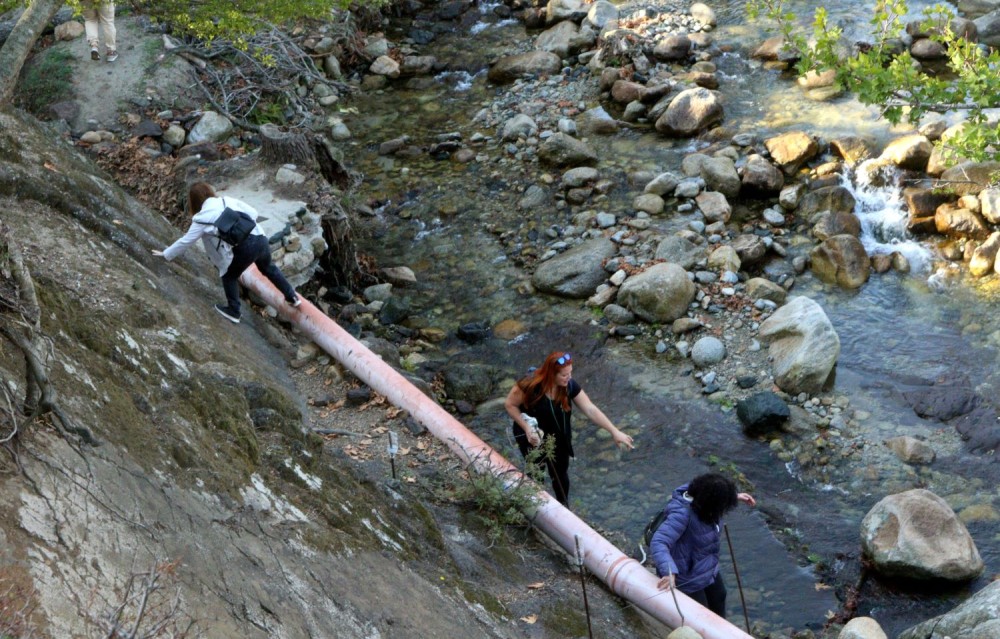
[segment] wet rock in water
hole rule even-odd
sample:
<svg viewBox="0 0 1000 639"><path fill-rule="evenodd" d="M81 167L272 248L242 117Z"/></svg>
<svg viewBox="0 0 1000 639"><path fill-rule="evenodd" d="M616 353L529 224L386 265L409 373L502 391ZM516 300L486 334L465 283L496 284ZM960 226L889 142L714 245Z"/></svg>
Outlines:
<svg viewBox="0 0 1000 639"><path fill-rule="evenodd" d="M765 145L772 158L788 176L794 174L800 166L817 155L819 151L819 145L813 137L803 132L798 131L783 134L765 141Z"/></svg>
<svg viewBox="0 0 1000 639"><path fill-rule="evenodd" d="M462 400L478 404L492 397L496 383L496 368L485 364L467 363L451 363L446 368L443 375L444 388L449 398L456 401Z"/></svg>
<svg viewBox="0 0 1000 639"><path fill-rule="evenodd" d="M952 237L967 237L977 239L983 239L988 236L989 230L982 218L978 213L951 203L947 203L938 207L934 216L935 227L938 233Z"/></svg>
<svg viewBox="0 0 1000 639"><path fill-rule="evenodd" d="M736 408L738 417L743 425L744 432L750 436L757 436L780 430L790 417L790 411L788 405L775 393L768 391L762 391L738 402Z"/></svg>
<svg viewBox="0 0 1000 639"><path fill-rule="evenodd" d="M541 264L532 276L532 284L541 292L570 298L583 299L589 297L605 279L605 273L602 266L603 261L615 255L617 249L611 240L604 238L598 238L583 243Z"/></svg>
<svg viewBox="0 0 1000 639"><path fill-rule="evenodd" d="M393 296L385 301L379 312L379 321L384 325L388 325L399 324L408 318L411 312L411 307L409 301L399 296Z"/></svg>
<svg viewBox="0 0 1000 639"><path fill-rule="evenodd" d="M947 613L921 623L906 630L899 635L897 639L924 639L928 637L949 637L992 638L1000 636L1000 622L995 611L1000 610L1000 581L994 581L964 601L954 609Z"/></svg>
<svg viewBox="0 0 1000 639"><path fill-rule="evenodd" d="M842 234L833 236L825 240L810 253L810 257L813 273L822 281L849 289L860 288L870 277L871 265L866 251L860 240L852 235Z"/></svg>
<svg viewBox="0 0 1000 639"><path fill-rule="evenodd" d="M790 394L806 393L813 394L820 392L833 381L835 367L840 351L840 340L826 314L816 302L806 297L796 297L779 309L759 326L759 338L770 342L769 355L773 362L774 380L780 389Z"/></svg>
<svg viewBox="0 0 1000 639"><path fill-rule="evenodd" d="M932 386L904 392L903 397L910 405L918 416L945 422L954 418L971 412L978 404L978 397L971 387L963 383L962 385L956 384L936 384Z"/></svg>
<svg viewBox="0 0 1000 639"><path fill-rule="evenodd" d="M835 138L830 141L831 150L845 161L848 165L853 166L864 160L869 159L872 155L871 147L867 140L858 136L849 135Z"/></svg>
<svg viewBox="0 0 1000 639"><path fill-rule="evenodd" d="M933 146L925 136L918 134L911 134L894 140L886 146L879 158L885 160L903 169L922 171L926 168Z"/></svg>
<svg viewBox="0 0 1000 639"><path fill-rule="evenodd" d="M722 121L724 117L724 109L716 93L700 87L683 91L672 100L664 113L656 120L655 127L658 132L672 137L690 137Z"/></svg>
<svg viewBox="0 0 1000 639"><path fill-rule="evenodd" d="M901 460L910 464L929 464L935 460L935 452L933 448L926 443L910 436L898 436L885 441L886 444L896 455Z"/></svg>
<svg viewBox="0 0 1000 639"><path fill-rule="evenodd" d="M460 339L468 343L473 344L483 341L492 335L492 331L489 322L484 320L484 321L468 323L461 326L457 329L456 335Z"/></svg>
<svg viewBox="0 0 1000 639"><path fill-rule="evenodd" d="M557 73L561 68L561 61L558 55L544 51L531 51L526 53L503 57L491 67L488 73L489 81L496 84L506 84L524 76L551 74Z"/></svg>
<svg viewBox="0 0 1000 639"><path fill-rule="evenodd" d="M753 154L748 157L743 169L740 193L747 196L756 197L770 196L781 191L784 185L784 177L781 171L761 156Z"/></svg>
<svg viewBox="0 0 1000 639"><path fill-rule="evenodd" d="M982 573L984 565L972 537L947 502L928 490L916 489L886 497L873 507L864 518L861 525L862 549L865 556L871 560L875 570L882 575L920 580L944 580L960 582L971 580Z"/></svg>
<svg viewBox="0 0 1000 639"><path fill-rule="evenodd" d="M853 213L824 211L818 214L814 219L812 234L821 241L837 235L847 234L859 238L861 234L861 222Z"/></svg>
<svg viewBox="0 0 1000 639"><path fill-rule="evenodd" d="M870 617L855 617L848 622L841 631L836 639L887 639L887 636L882 629L878 622Z"/></svg>
<svg viewBox="0 0 1000 639"><path fill-rule="evenodd" d="M557 167L587 165L597 162L597 153L586 143L563 133L556 133L547 139L538 149L538 157L542 163Z"/></svg>

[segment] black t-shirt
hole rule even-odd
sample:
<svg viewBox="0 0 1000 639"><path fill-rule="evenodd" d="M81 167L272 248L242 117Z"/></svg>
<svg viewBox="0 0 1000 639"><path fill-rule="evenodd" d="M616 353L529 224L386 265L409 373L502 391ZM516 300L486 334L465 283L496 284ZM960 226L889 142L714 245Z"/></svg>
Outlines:
<svg viewBox="0 0 1000 639"><path fill-rule="evenodd" d="M573 379L569 380L567 391L570 402L570 411L565 411L559 403L550 399L544 394L533 402L527 396L520 408L525 413L537 419L539 428L548 436L555 436L557 450L562 449L573 457L571 418L573 400L582 390L581 386Z"/></svg>

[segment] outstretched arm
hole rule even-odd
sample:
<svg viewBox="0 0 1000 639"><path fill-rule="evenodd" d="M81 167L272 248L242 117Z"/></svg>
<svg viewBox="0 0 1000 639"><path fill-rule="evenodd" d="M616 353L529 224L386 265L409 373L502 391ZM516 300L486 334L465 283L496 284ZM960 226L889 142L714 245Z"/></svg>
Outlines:
<svg viewBox="0 0 1000 639"><path fill-rule="evenodd" d="M575 405L594 423L598 426L608 431L617 445L632 450L634 447L633 438L617 428L603 412L590 400L585 391L581 390L573 400Z"/></svg>

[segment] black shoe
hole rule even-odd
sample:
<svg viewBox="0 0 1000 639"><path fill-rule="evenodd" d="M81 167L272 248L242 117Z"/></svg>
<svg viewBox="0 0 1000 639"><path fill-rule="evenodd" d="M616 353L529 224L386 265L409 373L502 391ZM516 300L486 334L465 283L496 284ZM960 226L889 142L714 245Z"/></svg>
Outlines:
<svg viewBox="0 0 1000 639"><path fill-rule="evenodd" d="M221 315L230 321L238 324L240 321L240 316L239 312L235 312L231 310L228 306L220 304L216 304L214 308Z"/></svg>

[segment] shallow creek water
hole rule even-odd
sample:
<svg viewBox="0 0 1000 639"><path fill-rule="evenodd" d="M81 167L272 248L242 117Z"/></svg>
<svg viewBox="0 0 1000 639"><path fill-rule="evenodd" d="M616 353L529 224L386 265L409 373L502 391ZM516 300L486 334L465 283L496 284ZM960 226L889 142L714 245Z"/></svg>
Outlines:
<svg viewBox="0 0 1000 639"><path fill-rule="evenodd" d="M378 156L378 142L406 134L417 144L431 145L437 135L459 131L467 141L473 133L496 134L473 123L474 115L507 89L487 86L483 72L489 60L529 37L519 25L499 22L486 9L428 48L456 71L417 91L398 87L356 101L344 119L359 139L349 161L365 175L362 197L379 205L362 245L384 266L405 265L416 271L420 284L410 292L414 326L435 326L450 333L466 322L517 320L525 325L522 336L512 341L492 340L472 347L449 337L443 344L445 356L497 365L514 378L552 349L566 349L576 355L575 375L597 405L637 439L637 450L619 454L583 420L577 420L577 458L572 469L573 509L631 553L645 523L675 486L714 466L747 476L761 505L755 512L740 508L728 521L751 620L769 631L820 627L839 606L835 588L856 580L859 570L859 525L866 511L884 495L922 485L934 491L959 511L968 506L1000 507L999 472L991 460L965 454L952 427L920 420L900 397L911 376L932 380L965 373L985 397L995 394L1000 324L992 311L993 295L938 267L931 249L908 241L901 245L917 267L912 273L876 275L858 292L837 291L803 275L792 292L820 302L840 336L842 347L835 393L848 397L859 427L846 434L860 452L841 463L806 468L778 458L767 443L744 438L734 413L706 402L686 369L653 352L655 340L609 341L581 303L521 294L528 275L514 263L497 235L529 220L541 232L553 225L567 225L573 212L553 207L525 214L515 210L521 185L527 184L516 165L495 162L503 151L491 144L484 148L490 160L463 164L420 156ZM847 99L825 104L806 101L787 80L734 52L716 59L726 104L728 129L766 134L801 128L823 136L862 132L884 140L893 133L870 110ZM983 577L966 589L926 592L870 581L863 591L859 612L876 617L889 635L952 607L1000 569L1000 536L988 516L968 523L987 567ZM591 140L602 160L600 170L620 182L599 209L624 214L637 190L624 182L628 171L677 167L683 155L704 145L696 141L669 141L650 133L626 129L613 137ZM905 466L880 445L885 438L903 434L928 438L938 451L938 462L924 469ZM762 38L760 27L743 25L742 1L720 5L717 38L745 52ZM466 421L479 434L508 454L513 451L502 411L495 406ZM865 196L866 228L892 217L899 204L890 193ZM728 555L724 552L731 621L741 620L740 602ZM832 9L834 20L859 29L851 20L863 13L863 2L845 2ZM665 231L681 227L684 218L657 220ZM894 240L884 235L867 239L869 249ZM527 177L535 179L544 171L529 167Z"/></svg>

